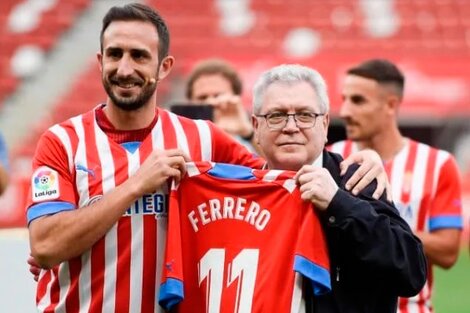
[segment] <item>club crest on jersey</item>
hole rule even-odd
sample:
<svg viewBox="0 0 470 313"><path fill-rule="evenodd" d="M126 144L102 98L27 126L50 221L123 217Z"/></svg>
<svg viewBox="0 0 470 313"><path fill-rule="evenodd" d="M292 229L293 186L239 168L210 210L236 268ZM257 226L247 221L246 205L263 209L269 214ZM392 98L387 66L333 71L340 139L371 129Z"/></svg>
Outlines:
<svg viewBox="0 0 470 313"><path fill-rule="evenodd" d="M51 200L59 198L60 194L59 189L59 185L58 172L46 166L42 166L37 169L33 174L32 179L32 197L34 202L40 201Z"/></svg>
<svg viewBox="0 0 470 313"><path fill-rule="evenodd" d="M156 219L165 218L167 217L167 212L168 195L160 193L155 193L153 194L146 194L141 197L134 202L127 210L124 215L125 216L139 215L140 214L147 215L154 214Z"/></svg>

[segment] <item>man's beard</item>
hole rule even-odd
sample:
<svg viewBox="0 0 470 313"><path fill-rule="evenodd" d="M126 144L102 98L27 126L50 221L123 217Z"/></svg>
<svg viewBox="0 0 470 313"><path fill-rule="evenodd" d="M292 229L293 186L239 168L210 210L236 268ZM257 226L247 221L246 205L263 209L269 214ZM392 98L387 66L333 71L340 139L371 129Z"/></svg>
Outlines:
<svg viewBox="0 0 470 313"><path fill-rule="evenodd" d="M145 105L149 100L152 96L156 90L157 84L149 84L143 80L129 79L121 79L111 76L108 80L103 75L102 81L104 88L106 92L114 104L119 108L125 111L134 111L139 109ZM113 90L113 85L118 85L118 83L124 84L129 83L135 83L141 87L141 91L136 95L129 97L123 97L116 94Z"/></svg>

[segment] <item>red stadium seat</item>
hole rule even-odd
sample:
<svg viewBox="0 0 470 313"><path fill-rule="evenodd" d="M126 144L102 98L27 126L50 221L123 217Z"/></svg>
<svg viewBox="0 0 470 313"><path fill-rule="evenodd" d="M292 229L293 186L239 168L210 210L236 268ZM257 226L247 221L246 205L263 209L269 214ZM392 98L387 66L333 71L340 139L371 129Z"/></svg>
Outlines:
<svg viewBox="0 0 470 313"><path fill-rule="evenodd" d="M18 48L23 45L34 45L39 47L46 51L50 50L56 41L62 33L72 26L79 13L89 5L91 0L83 0L57 1L56 6L42 14L39 24L36 28L26 33L13 33L8 30L8 22L10 14L16 5L21 4L16 0L2 0L0 3L0 27L3 31L0 34L0 40L2 47L0 54L0 59L11 59ZM0 101L15 90L20 80L18 78L14 78L8 61L4 63L0 70L0 75L7 82L0 84Z"/></svg>

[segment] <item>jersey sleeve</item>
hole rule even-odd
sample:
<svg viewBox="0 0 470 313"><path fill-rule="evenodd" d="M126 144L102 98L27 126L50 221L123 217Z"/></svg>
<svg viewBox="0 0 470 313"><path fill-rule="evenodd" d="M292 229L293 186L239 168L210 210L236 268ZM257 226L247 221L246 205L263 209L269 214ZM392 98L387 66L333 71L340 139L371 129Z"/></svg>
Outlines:
<svg viewBox="0 0 470 313"><path fill-rule="evenodd" d="M178 197L178 190L173 189L170 194L168 221L168 228L165 255L162 272L162 279L158 297L159 304L166 310L169 310L184 299L183 276L183 270L182 247L181 237L180 216L180 211Z"/></svg>
<svg viewBox="0 0 470 313"><path fill-rule="evenodd" d="M265 163L263 159L251 152L244 146L211 122L208 122L211 130L213 143L213 150L212 161L217 162L241 165L252 168L261 169Z"/></svg>
<svg viewBox="0 0 470 313"><path fill-rule="evenodd" d="M461 190L460 177L455 159L451 156L449 157L442 166L439 172L437 186L432 201L429 222L429 230L431 231L444 228L455 228L462 229L463 225Z"/></svg>
<svg viewBox="0 0 470 313"><path fill-rule="evenodd" d="M321 224L319 218L311 206L306 204L302 208L305 212L301 219L300 231L294 262L294 270L306 277L312 282L312 289L315 295L320 295L331 291L330 270L327 245Z"/></svg>
<svg viewBox="0 0 470 313"><path fill-rule="evenodd" d="M70 210L75 208L77 199L74 186L74 179L69 169L67 154L62 144L52 132L48 131L43 134L39 140L33 161L33 173L31 179L30 192L27 201L27 214L28 224L33 220L44 215L54 214L66 210Z"/></svg>

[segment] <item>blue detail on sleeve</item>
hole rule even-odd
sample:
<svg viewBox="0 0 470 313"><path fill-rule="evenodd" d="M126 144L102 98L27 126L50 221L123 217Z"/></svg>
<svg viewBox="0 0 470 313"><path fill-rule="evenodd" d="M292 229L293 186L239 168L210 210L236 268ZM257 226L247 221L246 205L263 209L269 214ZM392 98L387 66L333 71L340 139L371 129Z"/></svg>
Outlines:
<svg viewBox="0 0 470 313"><path fill-rule="evenodd" d="M256 176L252 173L252 169L248 167L236 165L221 163L215 163L214 167L208 171L210 175L221 178L235 179L246 180L251 180L256 179Z"/></svg>
<svg viewBox="0 0 470 313"><path fill-rule="evenodd" d="M165 283L161 284L159 292L159 297L158 301L161 306L166 310L171 310L173 307L184 299L183 283L179 280L172 278L168 278Z"/></svg>
<svg viewBox="0 0 470 313"><path fill-rule="evenodd" d="M9 166L8 151L3 136L0 135L0 163L7 171L9 170Z"/></svg>
<svg viewBox="0 0 470 313"><path fill-rule="evenodd" d="M429 229L432 230L440 229L445 228L453 228L462 229L463 227L463 220L461 216L457 215L443 215L445 216L440 216L432 218L430 218L429 223Z"/></svg>
<svg viewBox="0 0 470 313"><path fill-rule="evenodd" d="M27 212L27 220L28 224L35 219L42 216L55 214L61 212L75 209L75 205L71 203L67 202L59 201L52 202L45 202L34 205L29 208Z"/></svg>
<svg viewBox="0 0 470 313"><path fill-rule="evenodd" d="M142 142L137 141L134 141L130 142L126 142L121 144L122 147L131 153L133 153L140 147L141 143Z"/></svg>
<svg viewBox="0 0 470 313"><path fill-rule="evenodd" d="M311 280L312 284L313 290L314 295L320 295L325 294L331 291L331 284L330 275L329 271L322 267L316 264L301 256L296 255L294 261L294 270Z"/></svg>

